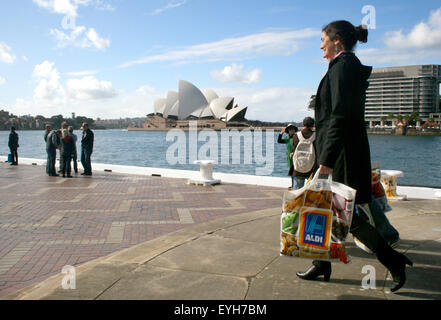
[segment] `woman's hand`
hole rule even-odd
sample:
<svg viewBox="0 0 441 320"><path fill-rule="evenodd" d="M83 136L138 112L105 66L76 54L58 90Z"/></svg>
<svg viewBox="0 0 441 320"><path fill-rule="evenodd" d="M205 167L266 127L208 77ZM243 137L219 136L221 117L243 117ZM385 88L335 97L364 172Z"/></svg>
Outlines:
<svg viewBox="0 0 441 320"><path fill-rule="evenodd" d="M285 132L285 128L283 128L280 133L280 134L284 134Z"/></svg>
<svg viewBox="0 0 441 320"><path fill-rule="evenodd" d="M323 165L320 165L319 172L322 174L327 174L332 175L333 170L334 169Z"/></svg>

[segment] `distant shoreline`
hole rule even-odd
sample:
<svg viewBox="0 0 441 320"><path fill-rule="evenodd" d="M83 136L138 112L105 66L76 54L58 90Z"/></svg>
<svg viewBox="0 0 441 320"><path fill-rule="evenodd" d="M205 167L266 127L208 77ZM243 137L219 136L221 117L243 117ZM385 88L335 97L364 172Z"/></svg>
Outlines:
<svg viewBox="0 0 441 320"><path fill-rule="evenodd" d="M184 131L184 132L189 131L189 128L169 128L165 129L143 128L92 128L92 130L125 130L129 131L162 132L166 132L173 129L178 129ZM239 130L237 131L248 130L252 131L259 130L265 131L268 130L274 130L275 132L279 132L285 127L273 127L270 126L266 127L230 127L219 129L209 129L214 131L229 130ZM441 136L441 132L408 132L404 136ZM373 131L368 129L367 131L368 135L397 135L396 133L390 132ZM35 129L20 129L15 131L39 131L43 132L45 128L41 129ZM197 128L197 131L201 131L209 128ZM0 129L0 131L9 131L11 130L5 129Z"/></svg>
<svg viewBox="0 0 441 320"><path fill-rule="evenodd" d="M441 131L439 132L409 132L409 131L405 134L404 135L392 133L393 132L377 132L368 130L368 135L385 135L410 136L441 136Z"/></svg>

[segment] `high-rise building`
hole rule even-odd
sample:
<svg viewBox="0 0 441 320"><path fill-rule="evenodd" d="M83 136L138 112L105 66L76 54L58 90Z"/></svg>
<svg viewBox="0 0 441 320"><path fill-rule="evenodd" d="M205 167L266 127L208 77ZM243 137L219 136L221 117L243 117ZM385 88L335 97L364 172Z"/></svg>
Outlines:
<svg viewBox="0 0 441 320"><path fill-rule="evenodd" d="M366 121L380 121L391 114L404 116L413 112L417 112L422 119L427 119L432 114L440 113L439 101L440 97L441 65L416 65L414 66L408 66L381 68L375 68L372 73L369 79L369 87L366 94L366 109L365 115Z"/></svg>

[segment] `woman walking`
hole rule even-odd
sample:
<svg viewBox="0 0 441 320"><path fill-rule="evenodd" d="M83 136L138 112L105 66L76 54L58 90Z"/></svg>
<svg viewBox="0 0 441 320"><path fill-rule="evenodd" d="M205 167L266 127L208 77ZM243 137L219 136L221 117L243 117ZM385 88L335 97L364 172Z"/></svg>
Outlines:
<svg viewBox="0 0 441 320"><path fill-rule="evenodd" d="M323 57L329 61L328 71L320 83L316 96L315 112L317 164L321 174L332 174L333 180L349 186L357 190L355 204L360 205L371 203L371 164L369 143L365 126L365 96L368 85L367 81L372 71L372 67L363 66L353 52L357 41L367 42L368 31L361 26L355 28L349 21L334 21L323 28L320 48L323 52ZM407 257L391 248L387 242L383 239L375 228L354 213L350 232L376 254L378 260L391 272L395 286L391 289L392 293L402 287L406 280L406 264L413 265ZM297 276L303 279L313 280L322 274L327 282L331 274L331 263L327 261L320 261L316 260L306 272L297 272Z"/></svg>

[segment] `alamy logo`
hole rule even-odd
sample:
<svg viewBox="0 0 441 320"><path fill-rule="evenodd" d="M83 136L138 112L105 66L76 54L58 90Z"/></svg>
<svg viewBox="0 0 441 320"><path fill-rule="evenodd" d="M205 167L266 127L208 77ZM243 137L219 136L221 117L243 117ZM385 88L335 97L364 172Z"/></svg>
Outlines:
<svg viewBox="0 0 441 320"><path fill-rule="evenodd" d="M213 160L215 165L219 164L224 165L236 164L255 165L255 171L256 175L272 175L274 167L274 130L269 129L263 134L262 130L252 130L245 129L240 131L233 129L224 129L219 132L212 129L208 129L198 130L197 121L189 121L189 129L187 133L180 129L173 129L167 132L166 139L167 142L173 142L168 148L166 152L166 159L169 165L184 164L192 164L197 160ZM203 143L200 147L198 143Z"/></svg>
<svg viewBox="0 0 441 320"><path fill-rule="evenodd" d="M374 6L370 5L365 5L362 9L362 14L366 14L365 15L362 20L362 25L365 25L367 29L376 29L376 10Z"/></svg>

